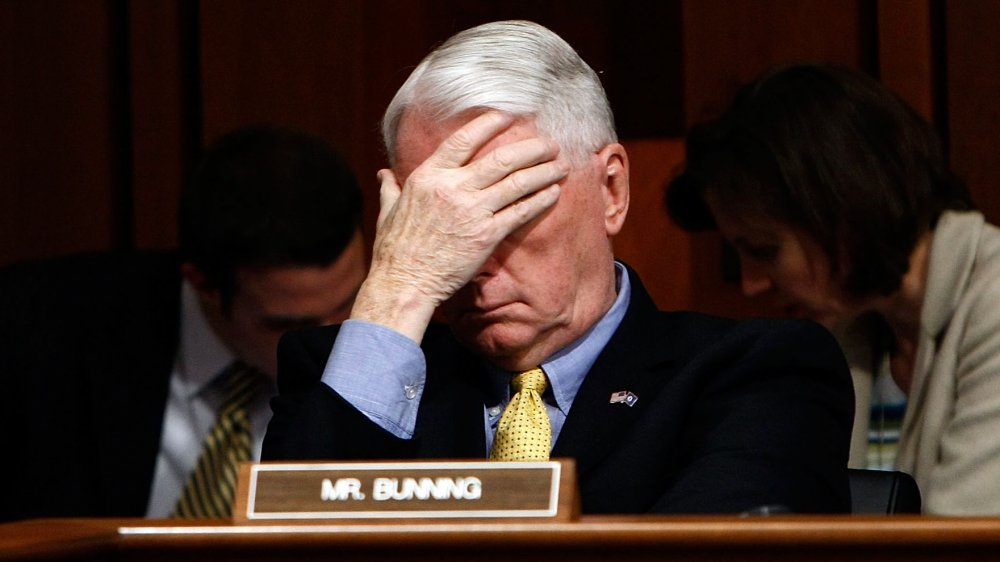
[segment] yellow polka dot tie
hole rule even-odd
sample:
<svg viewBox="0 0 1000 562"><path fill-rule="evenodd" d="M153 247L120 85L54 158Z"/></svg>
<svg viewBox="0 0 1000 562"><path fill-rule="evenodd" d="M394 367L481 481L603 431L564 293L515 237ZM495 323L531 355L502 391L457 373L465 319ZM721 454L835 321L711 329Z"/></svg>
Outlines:
<svg viewBox="0 0 1000 562"><path fill-rule="evenodd" d="M546 375L539 367L519 374L512 378L512 388L515 392L501 417L490 455L491 460L510 461L536 461L549 459L552 435L549 417L541 397L547 387Z"/></svg>
<svg viewBox="0 0 1000 562"><path fill-rule="evenodd" d="M200 459L189 477L185 488L175 507L173 517L196 518L221 518L230 516L236 487L236 478L239 464L252 458L251 423L246 409L256 392L263 386L265 375L253 368L237 361L224 374L226 393L216 424L206 437Z"/></svg>

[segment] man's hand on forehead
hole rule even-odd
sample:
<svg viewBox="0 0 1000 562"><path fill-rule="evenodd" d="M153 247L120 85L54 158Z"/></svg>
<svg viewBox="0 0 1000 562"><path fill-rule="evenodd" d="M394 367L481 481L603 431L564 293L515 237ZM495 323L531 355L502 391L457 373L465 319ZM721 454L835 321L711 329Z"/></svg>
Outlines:
<svg viewBox="0 0 1000 562"><path fill-rule="evenodd" d="M496 146L481 154L483 148L515 124L515 117L495 112L487 112L466 123L445 139L429 157L408 175L402 188L391 170L381 170L380 212L370 272L351 317L387 324L419 342L435 307L451 296L472 278L501 241L516 229L537 217L557 201L559 193L558 183L570 172L568 162L558 158L559 148L554 141L532 137Z"/></svg>

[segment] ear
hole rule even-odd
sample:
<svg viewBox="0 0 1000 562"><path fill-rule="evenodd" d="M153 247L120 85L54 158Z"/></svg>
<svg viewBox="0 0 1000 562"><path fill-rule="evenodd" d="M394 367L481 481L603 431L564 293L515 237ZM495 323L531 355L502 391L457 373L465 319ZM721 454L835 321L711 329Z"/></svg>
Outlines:
<svg viewBox="0 0 1000 562"><path fill-rule="evenodd" d="M183 262L180 267L182 276L195 290L199 298L200 303L207 314L217 313L221 314L222 306L221 294L217 288L210 282L205 274L195 265L189 262Z"/></svg>
<svg viewBox="0 0 1000 562"><path fill-rule="evenodd" d="M622 145L617 142L606 146L597 153L600 162L603 179L604 214L607 236L614 236L619 232L624 224L629 205L629 166L627 153Z"/></svg>

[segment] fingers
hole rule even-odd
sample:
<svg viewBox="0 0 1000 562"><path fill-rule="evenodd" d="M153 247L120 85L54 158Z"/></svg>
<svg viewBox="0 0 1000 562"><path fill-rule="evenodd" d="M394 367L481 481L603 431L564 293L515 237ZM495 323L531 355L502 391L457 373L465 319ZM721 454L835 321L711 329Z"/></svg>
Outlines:
<svg viewBox="0 0 1000 562"><path fill-rule="evenodd" d="M436 168L455 168L463 166L470 161L473 157L486 143L512 124L515 119L513 115L491 111L478 116L467 123L448 137L428 159L427 163Z"/></svg>
<svg viewBox="0 0 1000 562"><path fill-rule="evenodd" d="M540 215L557 202L560 194L560 186L556 184L550 184L544 188L516 201L494 214L493 218L500 232L509 233L526 224Z"/></svg>
<svg viewBox="0 0 1000 562"><path fill-rule="evenodd" d="M504 143L478 158L475 157L485 146L513 124L517 118L508 114L492 111L476 117L451 134L421 166L426 169L464 169L465 175L459 187L475 190L482 189L497 183L513 173L557 158L560 148L554 141L540 138L531 138ZM561 179L551 168L521 178L515 178L513 188L522 196Z"/></svg>
<svg viewBox="0 0 1000 562"><path fill-rule="evenodd" d="M479 194L481 202L485 207L496 213L528 196L538 192L560 182L566 178L570 170L569 164L562 160L553 160L532 165L524 164L514 172L507 175L494 184L482 189Z"/></svg>
<svg viewBox="0 0 1000 562"><path fill-rule="evenodd" d="M480 157L476 157L483 147L515 123L516 118L507 114L493 111L484 113L465 124L446 139L423 165L424 171L448 169L460 171L460 175L454 177L454 187L478 193L479 206L495 213L531 194L564 180L570 170L568 163L557 158L561 147L554 141L537 137L532 137L501 144Z"/></svg>
<svg viewBox="0 0 1000 562"><path fill-rule="evenodd" d="M365 286L399 295L414 295L414 302L423 303L414 308L413 301L404 307L421 310L436 307L467 283L504 238L521 226L538 217L557 202L561 190L557 184L569 174L570 167L566 159L559 159L559 147L554 141L539 138L527 119L512 127L516 118L495 111L476 117L449 135L427 159L407 172L403 187L393 170L380 170L380 208L372 255L372 267ZM391 302L382 295L364 302Z"/></svg>
<svg viewBox="0 0 1000 562"><path fill-rule="evenodd" d="M558 159L560 146L554 141L537 137L533 137L500 145L465 166L467 175L465 187L469 189L497 188L493 196L501 196L496 210L519 198L563 179L570 170L566 162Z"/></svg>

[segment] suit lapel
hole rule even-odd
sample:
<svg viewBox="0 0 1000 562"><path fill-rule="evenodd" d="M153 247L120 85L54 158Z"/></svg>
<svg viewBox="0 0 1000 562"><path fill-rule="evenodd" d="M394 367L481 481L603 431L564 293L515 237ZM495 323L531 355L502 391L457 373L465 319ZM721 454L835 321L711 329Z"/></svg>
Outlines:
<svg viewBox="0 0 1000 562"><path fill-rule="evenodd" d="M574 457L581 477L615 448L619 436L628 433L628 429L652 403L673 372L675 349L671 346L665 345L658 311L636 275L630 269L631 301L622 323L596 361L580 388L553 450L553 457ZM639 399L631 406L624 402L612 403L612 394L623 391L632 393Z"/></svg>
<svg viewBox="0 0 1000 562"><path fill-rule="evenodd" d="M447 328L434 324L428 331L424 339L425 356L428 362L427 369L428 374L417 422L416 437L420 439L419 456L433 458L482 458L485 453L484 415L485 379L483 365L468 350L457 344Z"/></svg>
<svg viewBox="0 0 1000 562"><path fill-rule="evenodd" d="M89 356L86 368L93 383L91 403L96 406L93 413L97 443L96 462L101 463L102 485L108 506L116 513L144 515L157 458L170 376L176 353L179 321L180 280L175 263L171 260L162 271L151 273L142 285L137 283L134 294L128 296L116 295L116 301L108 306L119 306L124 309L108 316L110 325L99 331L107 341L95 343L90 349L99 351Z"/></svg>

